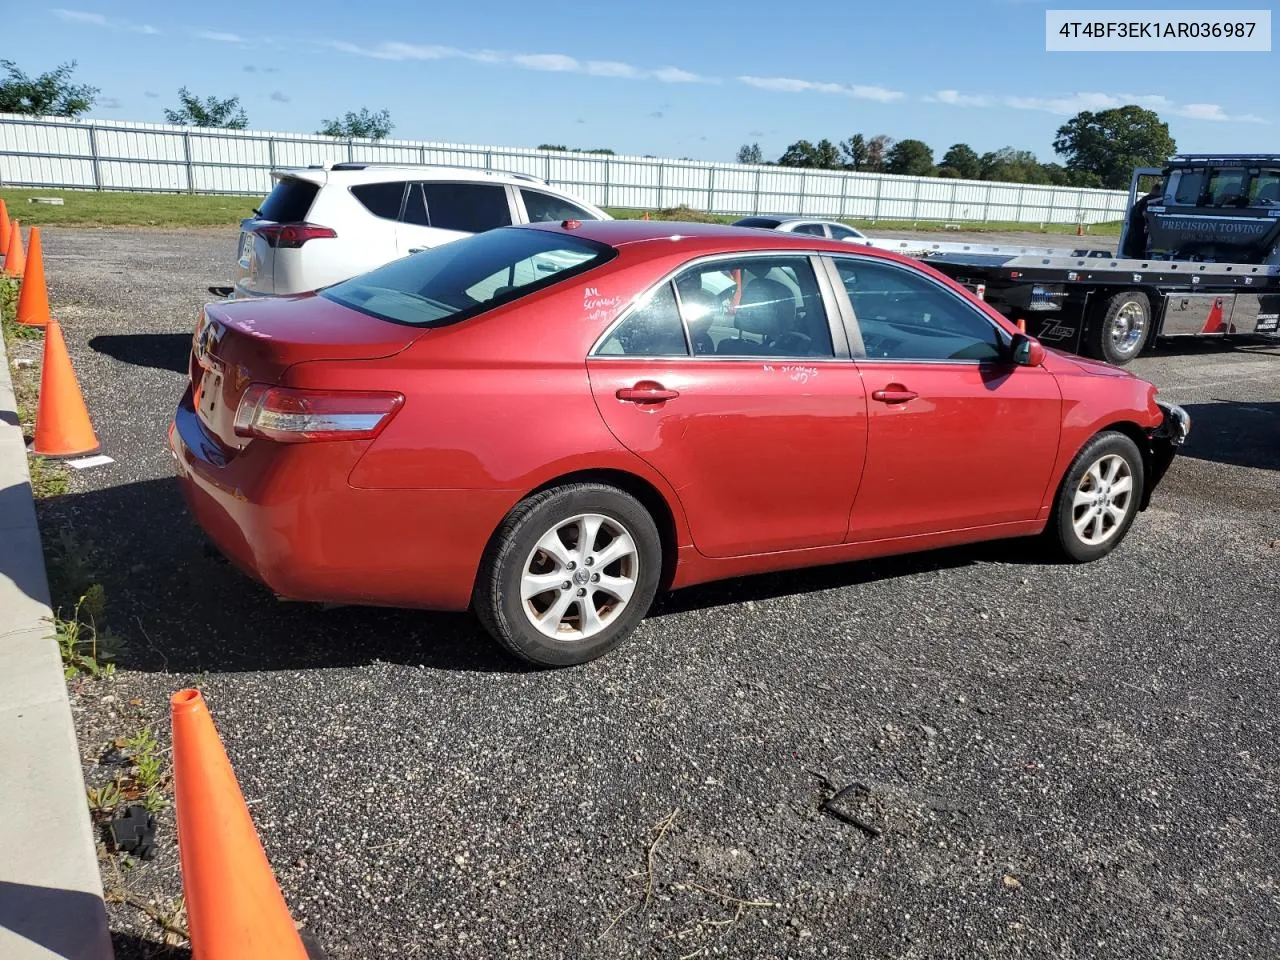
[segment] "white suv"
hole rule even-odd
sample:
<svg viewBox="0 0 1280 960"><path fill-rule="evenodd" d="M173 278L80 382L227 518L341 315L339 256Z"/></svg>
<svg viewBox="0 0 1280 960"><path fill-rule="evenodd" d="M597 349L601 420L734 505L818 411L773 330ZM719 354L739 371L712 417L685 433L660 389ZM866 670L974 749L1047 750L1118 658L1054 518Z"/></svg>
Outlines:
<svg viewBox="0 0 1280 960"><path fill-rule="evenodd" d="M524 174L444 167L341 163L335 165L272 171L275 186L253 218L242 221L238 253L238 272L232 297L253 297L294 294L314 290L349 278L406 255L482 231L511 224L544 221L611 219L605 212L535 178Z"/></svg>

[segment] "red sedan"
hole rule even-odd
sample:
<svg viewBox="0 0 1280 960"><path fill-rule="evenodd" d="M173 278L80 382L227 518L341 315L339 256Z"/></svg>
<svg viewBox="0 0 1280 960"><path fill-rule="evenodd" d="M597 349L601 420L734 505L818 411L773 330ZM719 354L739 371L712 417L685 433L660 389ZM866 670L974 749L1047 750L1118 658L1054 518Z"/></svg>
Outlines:
<svg viewBox="0 0 1280 960"><path fill-rule="evenodd" d="M635 628L658 591L727 577L1041 533L1046 545L1073 562L1098 559L1119 544L1190 428L1185 412L1156 402L1154 386L1114 367L1046 350L958 285L917 261L815 237L690 224L570 221L494 230L404 259L313 294L288 299L209 305L195 332L188 387L169 435L187 504L216 546L237 565L288 599L471 610L516 655L545 666L583 663L613 648Z"/></svg>

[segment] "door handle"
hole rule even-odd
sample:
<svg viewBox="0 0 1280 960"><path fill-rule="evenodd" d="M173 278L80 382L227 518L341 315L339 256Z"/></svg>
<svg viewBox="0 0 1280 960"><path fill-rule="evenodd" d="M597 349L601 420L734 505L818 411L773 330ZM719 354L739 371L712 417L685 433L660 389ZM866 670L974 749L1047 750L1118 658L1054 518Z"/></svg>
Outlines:
<svg viewBox="0 0 1280 960"><path fill-rule="evenodd" d="M679 395L678 391L665 388L661 384L649 381L643 381L631 387L618 388L615 395L621 401L641 404L658 403L677 398Z"/></svg>
<svg viewBox="0 0 1280 960"><path fill-rule="evenodd" d="M872 396L874 400L890 404L903 403L918 398L918 392L895 386L873 392Z"/></svg>

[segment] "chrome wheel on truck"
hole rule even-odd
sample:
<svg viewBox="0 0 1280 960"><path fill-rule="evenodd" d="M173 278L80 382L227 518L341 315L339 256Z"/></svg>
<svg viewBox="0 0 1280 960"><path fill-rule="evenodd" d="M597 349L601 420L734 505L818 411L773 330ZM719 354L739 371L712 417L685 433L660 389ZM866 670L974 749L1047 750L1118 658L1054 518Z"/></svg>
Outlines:
<svg viewBox="0 0 1280 960"><path fill-rule="evenodd" d="M1125 291L1114 295L1106 301L1102 310L1094 317L1087 330L1085 345L1090 356L1118 365L1126 364L1140 354L1149 337L1151 325L1150 301L1144 293Z"/></svg>

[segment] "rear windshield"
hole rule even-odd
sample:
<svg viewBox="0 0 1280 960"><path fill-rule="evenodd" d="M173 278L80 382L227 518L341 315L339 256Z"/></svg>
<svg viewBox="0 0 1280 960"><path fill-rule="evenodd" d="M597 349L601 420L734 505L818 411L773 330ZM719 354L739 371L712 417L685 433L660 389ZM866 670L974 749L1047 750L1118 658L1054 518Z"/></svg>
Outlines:
<svg viewBox="0 0 1280 960"><path fill-rule="evenodd" d="M262 218L279 223L304 222L308 212L318 192L318 185L307 181L291 178L280 179L259 209L259 214Z"/></svg>
<svg viewBox="0 0 1280 960"><path fill-rule="evenodd" d="M558 232L524 228L501 228L458 240L395 262L320 291L325 298L384 320L418 326L439 326L460 320L572 277L612 259L616 252L608 246Z"/></svg>

